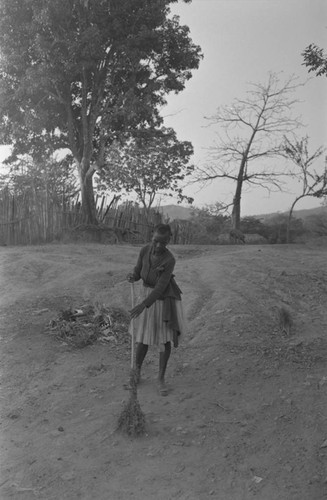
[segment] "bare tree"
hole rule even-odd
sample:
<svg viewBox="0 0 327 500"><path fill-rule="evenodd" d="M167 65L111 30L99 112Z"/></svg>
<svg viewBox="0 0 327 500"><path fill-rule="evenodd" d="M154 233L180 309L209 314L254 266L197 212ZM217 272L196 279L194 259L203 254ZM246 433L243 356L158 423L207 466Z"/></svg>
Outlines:
<svg viewBox="0 0 327 500"><path fill-rule="evenodd" d="M292 143L289 139L285 138L284 147L285 157L291 160L297 167L295 172L293 173L294 177L301 179L302 187L301 193L297 195L292 204L288 215L287 232L287 243L290 243L290 228L294 207L298 201L305 197L312 197L321 198L327 195L327 157L325 158L325 162L322 173L318 174L315 170L310 171L312 164L324 153L324 148L320 147L311 154L309 154L308 147L308 135L300 140L296 140Z"/></svg>
<svg viewBox="0 0 327 500"><path fill-rule="evenodd" d="M286 175L285 171L277 171L274 164L270 168L265 161L275 158L283 153L283 138L286 134L290 134L301 125L299 118L292 116L292 106L299 101L294 96L296 89L304 84L297 83L296 76L291 76L282 83L276 74L270 72L267 83L263 84L250 84L250 88L245 99L235 99L231 106L224 106L219 108L214 116L207 118L211 125L220 125L224 134L217 135L219 140L214 146L210 148L208 165L198 169L197 180L204 182L209 182L219 178L233 180L236 184L233 201L232 218L232 229L239 229L241 213L241 198L244 185L260 186L269 189L281 189L282 177ZM254 162L256 167L250 168Z"/></svg>

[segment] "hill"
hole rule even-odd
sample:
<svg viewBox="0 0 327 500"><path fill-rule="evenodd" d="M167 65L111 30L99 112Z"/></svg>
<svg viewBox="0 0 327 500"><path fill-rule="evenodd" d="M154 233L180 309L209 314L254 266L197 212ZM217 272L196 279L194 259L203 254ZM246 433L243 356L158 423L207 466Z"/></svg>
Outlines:
<svg viewBox="0 0 327 500"><path fill-rule="evenodd" d="M191 213L194 207L185 207L178 205L164 205L159 207L159 211L166 217L168 217L170 222L176 219L185 220L189 219L191 217Z"/></svg>
<svg viewBox="0 0 327 500"><path fill-rule="evenodd" d="M304 220L311 216L325 214L326 214L327 217L327 206L320 206L318 207L309 209L305 209L295 210L293 213L293 217ZM289 211L284 211L286 212L275 212L267 214L264 214L253 216L264 221L272 218L278 215L287 215Z"/></svg>
<svg viewBox="0 0 327 500"><path fill-rule="evenodd" d="M185 207L178 205L164 205L159 207L159 211L163 213L171 221L175 219L188 220L191 216L191 214L195 207ZM294 210L293 217L305 220L307 218L313 215L324 214L327 216L327 206L322 206L310 209ZM268 220L278 215L287 215L289 212L274 212L266 214L261 214L253 215L253 217L259 219L263 221Z"/></svg>

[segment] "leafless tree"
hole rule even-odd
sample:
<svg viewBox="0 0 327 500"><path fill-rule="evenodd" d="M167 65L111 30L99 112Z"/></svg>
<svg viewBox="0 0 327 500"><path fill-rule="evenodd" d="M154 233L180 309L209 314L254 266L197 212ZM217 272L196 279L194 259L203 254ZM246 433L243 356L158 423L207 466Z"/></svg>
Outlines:
<svg viewBox="0 0 327 500"><path fill-rule="evenodd" d="M270 73L266 84L250 84L250 89L244 99L235 99L231 106L221 106L214 116L207 118L211 125L218 125L222 130L215 145L210 148L207 166L199 167L197 173L197 180L206 183L220 178L234 181L236 185L233 199L232 220L232 229L239 229L241 213L241 198L244 185L251 186L260 186L269 189L281 189L283 176L286 174L285 170L277 171L274 163L270 168L266 161L280 156L283 151L283 137L294 132L301 125L300 118L292 116L293 106L299 101L294 96L295 90L304 84L298 82L294 75L281 82L277 74Z"/></svg>
<svg viewBox="0 0 327 500"><path fill-rule="evenodd" d="M310 155L308 149L308 135L300 140L296 140L292 142L285 137L284 148L285 157L291 160L296 165L296 171L293 172L293 176L301 180L302 186L301 192L294 200L289 211L287 229L287 241L289 244L290 238L290 228L293 211L295 206L298 201L305 197L312 197L321 198L327 195L327 157L325 157L325 162L320 174L315 171L317 170L311 170L312 165L317 159L321 157L324 152L324 148L320 147Z"/></svg>

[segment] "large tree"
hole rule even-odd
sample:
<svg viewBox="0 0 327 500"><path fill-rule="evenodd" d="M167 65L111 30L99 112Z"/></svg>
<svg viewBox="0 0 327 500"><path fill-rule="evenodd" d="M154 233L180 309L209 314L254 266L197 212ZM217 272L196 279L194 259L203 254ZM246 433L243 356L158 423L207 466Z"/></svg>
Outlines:
<svg viewBox="0 0 327 500"><path fill-rule="evenodd" d="M235 187L232 205L232 229L240 229L241 207L241 199L244 185L266 187L270 189L274 187L280 189L282 176L285 172L276 170L275 161L270 164L268 160L274 159L283 153L283 136L294 131L300 124L298 118L292 116L292 107L297 101L293 95L299 85L294 75L282 82L276 74L270 73L267 82L263 84L252 84L244 99L235 99L231 106L221 106L214 115L208 119L211 125L219 126L221 130L215 145L210 148L208 164L198 170L198 180L205 182L210 182L217 179L227 179L233 181Z"/></svg>
<svg viewBox="0 0 327 500"><path fill-rule="evenodd" d="M141 126L148 125L155 126L162 122L159 112L169 92L180 92L191 75L191 70L198 67L202 52L190 39L188 27L180 25L178 16L170 17L169 5L175 0L0 0L0 128L2 132L2 142L13 144L13 157L28 152L34 157L41 153L45 145L54 149L67 148L71 151L78 169L84 217L87 222L96 223L96 215L93 191L94 171L106 168L105 158L107 150L114 141L132 134Z"/></svg>
<svg viewBox="0 0 327 500"><path fill-rule="evenodd" d="M113 191L124 189L128 192L135 192L146 211L150 209L157 195L165 191L166 196L176 194L180 200L187 199L193 201L183 195L180 182L193 172L194 166L188 163L194 150L190 141L179 141L173 129L163 127L159 129L147 129L139 130L135 136L128 139L124 143L120 142L112 145L106 158L108 169L104 170L102 177L103 182Z"/></svg>

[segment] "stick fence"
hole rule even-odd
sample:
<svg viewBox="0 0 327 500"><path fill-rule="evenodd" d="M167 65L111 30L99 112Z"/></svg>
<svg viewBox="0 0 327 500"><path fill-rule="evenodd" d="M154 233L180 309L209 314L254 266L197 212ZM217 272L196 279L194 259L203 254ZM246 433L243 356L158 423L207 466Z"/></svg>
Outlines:
<svg viewBox="0 0 327 500"><path fill-rule="evenodd" d="M98 241L105 241L100 235L107 234L114 235L113 241L124 242L143 243L149 241L153 227L162 221L162 215L154 209L147 211L131 202L119 205L119 196L115 196L109 204L105 196L97 196L96 200L98 225L92 227L84 225L80 204L75 200L69 199L61 201L53 200L49 193L45 191L36 192L35 190L30 190L21 195L14 195L6 188L0 191L0 245L26 245L39 244L66 239L81 237L83 233L95 233L99 236Z"/></svg>

